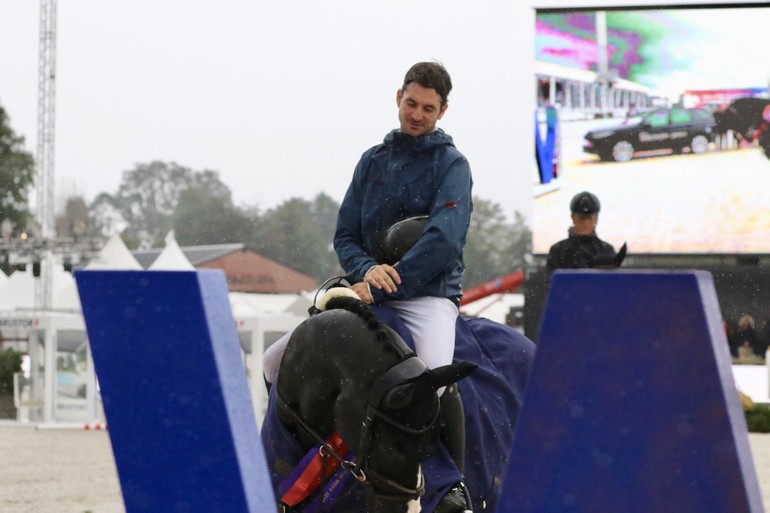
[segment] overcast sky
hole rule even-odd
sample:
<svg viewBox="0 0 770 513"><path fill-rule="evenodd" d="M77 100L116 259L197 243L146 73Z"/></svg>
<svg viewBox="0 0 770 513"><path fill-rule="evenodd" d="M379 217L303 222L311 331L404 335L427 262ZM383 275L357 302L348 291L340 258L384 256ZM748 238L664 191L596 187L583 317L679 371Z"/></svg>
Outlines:
<svg viewBox="0 0 770 513"><path fill-rule="evenodd" d="M173 161L196 170L214 169L233 192L236 204L271 207L291 197L311 198L321 191L341 200L359 156L397 125L396 92L407 69L416 61L438 59L445 64L455 81L449 111L440 123L471 161L477 195L503 204L506 212L529 210L531 168L518 170L525 186L515 186L512 156L501 146L515 134L505 126L514 72L507 63L513 50L509 1L471 2L460 0L390 0L386 2L351 0L256 2L245 0L134 0L130 1L58 0L55 173L57 196L78 193L90 200L101 192L116 193L123 172L151 160ZM0 103L7 109L14 131L26 137L28 150L36 151L39 2L28 0L0 1ZM519 80L529 95L531 80Z"/></svg>
<svg viewBox="0 0 770 513"><path fill-rule="evenodd" d="M58 0L55 175L58 198L80 193L90 200L101 192L116 193L123 172L153 160L172 161L195 170L213 169L232 190L236 204L270 208L292 197L311 198L322 191L340 201L359 156L398 124L395 94L408 67L416 61L438 59L448 67L455 85L446 117L439 122L470 160L477 196L499 202L509 216L515 209L530 217L534 163L531 140L533 84L527 65L534 56L533 25L528 2L511 0L289 0L269 3L246 0ZM31 0L1 0L0 5L0 104L6 108L16 132L26 137L28 150L35 153L37 119L39 2ZM709 38L693 56L693 71L688 77L670 76L681 83L727 87L719 78L746 74L761 87L769 77L761 28L768 20L728 19L726 10L715 16L704 13L704 24L725 39ZM721 66L708 59L726 54L732 57ZM567 0L550 4L581 4Z"/></svg>

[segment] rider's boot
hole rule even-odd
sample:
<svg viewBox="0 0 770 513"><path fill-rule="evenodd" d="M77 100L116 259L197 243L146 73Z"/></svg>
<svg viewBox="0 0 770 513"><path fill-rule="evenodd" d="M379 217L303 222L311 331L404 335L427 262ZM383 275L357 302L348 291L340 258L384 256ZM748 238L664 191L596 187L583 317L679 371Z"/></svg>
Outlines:
<svg viewBox="0 0 770 513"><path fill-rule="evenodd" d="M440 400L441 424L441 439L448 450L460 473L464 474L465 452L465 420L464 411L459 392L458 385L455 383L447 386Z"/></svg>
<svg viewBox="0 0 770 513"><path fill-rule="evenodd" d="M447 386L441 398L441 439L461 474L464 474L465 452L465 420L464 411L457 384ZM441 500L434 513L463 513L472 511L472 507L468 492L462 481L453 486L450 490Z"/></svg>

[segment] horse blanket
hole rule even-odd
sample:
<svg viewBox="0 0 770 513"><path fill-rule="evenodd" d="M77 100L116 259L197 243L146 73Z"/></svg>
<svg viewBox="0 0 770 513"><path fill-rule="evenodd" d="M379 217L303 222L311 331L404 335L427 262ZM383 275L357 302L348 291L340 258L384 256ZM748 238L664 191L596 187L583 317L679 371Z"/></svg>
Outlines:
<svg viewBox="0 0 770 513"><path fill-rule="evenodd" d="M459 317L457 321L455 360L474 362L478 367L471 375L458 383L465 413L466 427L466 456L464 480L471 495L474 511L494 511L501 489L502 480L512 445L515 424L522 402L535 350L535 344L515 329L483 318L469 318ZM274 395L277 387L272 387L261 435L276 496L280 497L279 488L286 477L305 455L295 438L279 421ZM444 446L439 443L438 450L423 464L426 486L421 502L423 511L432 513L440 500L454 484L463 479ZM349 478L345 491L338 495L331 511L338 513L353 513L365 511L364 490ZM380 319L398 332L409 346L414 349L411 335L393 310L378 305L374 310ZM314 511L317 506L303 503L296 506L296 511ZM313 503L312 495L306 502Z"/></svg>

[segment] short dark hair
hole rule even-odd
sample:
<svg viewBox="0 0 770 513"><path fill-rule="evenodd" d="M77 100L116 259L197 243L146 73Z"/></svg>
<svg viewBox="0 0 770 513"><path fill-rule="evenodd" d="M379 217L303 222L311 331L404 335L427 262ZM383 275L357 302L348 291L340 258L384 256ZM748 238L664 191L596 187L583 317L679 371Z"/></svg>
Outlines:
<svg viewBox="0 0 770 513"><path fill-rule="evenodd" d="M427 88L432 88L439 94L442 106L448 102L448 96L452 88L451 77L443 65L437 62L420 62L413 65L406 74L403 83L402 90L405 90L410 83L415 82L421 86Z"/></svg>

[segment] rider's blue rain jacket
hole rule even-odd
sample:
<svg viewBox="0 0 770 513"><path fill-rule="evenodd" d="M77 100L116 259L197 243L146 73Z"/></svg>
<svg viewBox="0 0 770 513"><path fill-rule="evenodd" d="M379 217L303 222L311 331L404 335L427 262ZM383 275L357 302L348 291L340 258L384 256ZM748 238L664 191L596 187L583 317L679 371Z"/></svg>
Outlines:
<svg viewBox="0 0 770 513"><path fill-rule="evenodd" d="M395 266L402 280L396 293L389 294L371 287L374 304L420 296L448 297L458 304L462 293L461 280L464 269L463 252L472 209L472 178L468 161L454 146L451 136L438 129L428 134L416 137L394 130L385 136L384 142L369 149L361 157L340 208L333 245L345 272L356 281L361 281L368 270L377 264L374 258L377 237L394 223L412 216L428 214L429 218L422 236Z"/></svg>

